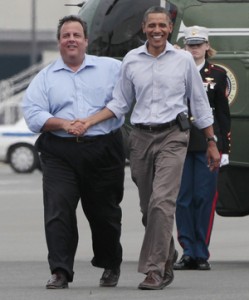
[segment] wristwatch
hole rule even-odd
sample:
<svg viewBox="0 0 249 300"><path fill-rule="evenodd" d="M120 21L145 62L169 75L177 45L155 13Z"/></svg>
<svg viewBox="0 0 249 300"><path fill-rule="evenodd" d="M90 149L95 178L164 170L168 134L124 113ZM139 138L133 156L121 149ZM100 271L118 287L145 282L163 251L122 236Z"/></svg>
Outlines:
<svg viewBox="0 0 249 300"><path fill-rule="evenodd" d="M216 143L218 142L218 139L216 135L211 136L213 137L207 137L206 140L208 142L212 141Z"/></svg>

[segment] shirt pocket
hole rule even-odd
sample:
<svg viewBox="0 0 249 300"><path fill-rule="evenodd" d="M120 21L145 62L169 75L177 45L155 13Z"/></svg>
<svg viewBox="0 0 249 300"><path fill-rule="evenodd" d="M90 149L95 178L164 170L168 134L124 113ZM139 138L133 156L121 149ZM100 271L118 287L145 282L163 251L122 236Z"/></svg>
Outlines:
<svg viewBox="0 0 249 300"><path fill-rule="evenodd" d="M96 108L100 108L105 107L106 103L106 96L105 89L101 87L96 87L94 88L88 87L84 89L83 88L82 95L83 101L84 101L91 107Z"/></svg>

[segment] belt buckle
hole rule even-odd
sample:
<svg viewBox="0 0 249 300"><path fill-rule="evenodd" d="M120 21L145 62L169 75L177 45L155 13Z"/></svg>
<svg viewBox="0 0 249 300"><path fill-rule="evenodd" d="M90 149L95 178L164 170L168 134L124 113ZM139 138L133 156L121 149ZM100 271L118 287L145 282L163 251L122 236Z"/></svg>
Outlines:
<svg viewBox="0 0 249 300"><path fill-rule="evenodd" d="M76 139L77 144L78 143L82 143L84 141L80 138L82 137L77 136Z"/></svg>

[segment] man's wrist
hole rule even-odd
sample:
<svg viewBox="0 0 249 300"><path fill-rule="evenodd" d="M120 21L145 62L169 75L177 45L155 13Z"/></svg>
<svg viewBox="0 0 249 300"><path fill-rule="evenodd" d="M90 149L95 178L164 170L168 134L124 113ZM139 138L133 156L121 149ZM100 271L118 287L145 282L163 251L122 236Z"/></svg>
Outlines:
<svg viewBox="0 0 249 300"><path fill-rule="evenodd" d="M215 145L218 141L218 139L216 135L212 135L214 136L207 137L206 140L208 144L210 144L215 143Z"/></svg>

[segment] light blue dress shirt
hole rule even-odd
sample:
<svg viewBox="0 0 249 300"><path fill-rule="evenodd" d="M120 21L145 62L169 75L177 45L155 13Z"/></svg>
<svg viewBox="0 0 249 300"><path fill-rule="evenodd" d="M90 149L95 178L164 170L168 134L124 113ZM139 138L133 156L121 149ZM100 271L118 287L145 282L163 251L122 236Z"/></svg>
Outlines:
<svg viewBox="0 0 249 300"><path fill-rule="evenodd" d="M187 51L175 49L168 41L165 50L157 57L152 56L147 50L146 44L131 51L124 58L121 69L121 76L115 89L114 88L113 100L108 103L107 107L118 117L126 113L131 109L134 98L135 104L131 116L131 124L139 123L146 124L160 124L168 122L176 118L177 114L184 111L188 112L187 103L187 99L190 98L190 105L195 124L200 129L212 125L213 121L213 116L205 90L204 91L202 80L191 54Z"/></svg>
<svg viewBox="0 0 249 300"><path fill-rule="evenodd" d="M22 102L23 113L26 121L31 131L39 133L46 122L50 117L56 117L71 120L78 118L84 118L96 113L105 107L112 98L113 89L120 75L120 71L121 61L107 57L99 57L90 55L86 55L82 65L77 72L73 72L63 61L62 58L59 58L39 72L32 81L27 89ZM97 135L106 134L120 127L124 121L124 116L117 118L112 118L89 128L85 135ZM73 136L63 131L57 131L53 134L66 137Z"/></svg>

